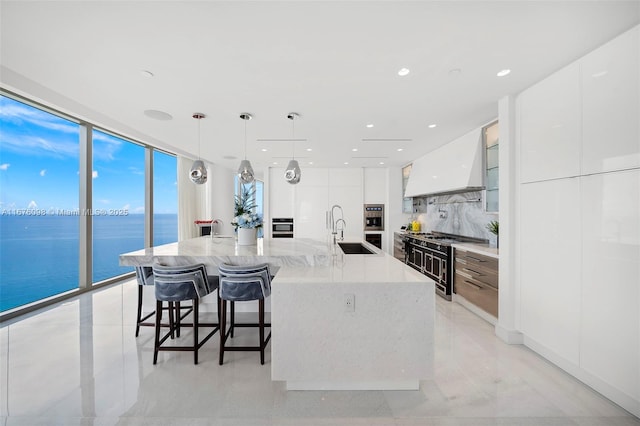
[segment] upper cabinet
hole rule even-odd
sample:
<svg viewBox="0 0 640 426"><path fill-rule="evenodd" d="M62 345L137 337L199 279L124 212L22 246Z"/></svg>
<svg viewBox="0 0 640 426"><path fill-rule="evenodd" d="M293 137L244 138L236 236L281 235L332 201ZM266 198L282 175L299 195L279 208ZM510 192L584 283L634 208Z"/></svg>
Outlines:
<svg viewBox="0 0 640 426"><path fill-rule="evenodd" d="M520 109L521 179L523 183L636 168L640 165L640 29L636 27L625 33L523 92L518 100Z"/></svg>
<svg viewBox="0 0 640 426"><path fill-rule="evenodd" d="M580 111L579 66L576 62L524 91L520 98L521 106L520 122L521 154L521 182L529 182L574 176L580 173Z"/></svg>
<svg viewBox="0 0 640 426"><path fill-rule="evenodd" d="M483 139L485 151L485 171L486 201L485 208L487 212L499 212L499 125L497 121L483 128Z"/></svg>
<svg viewBox="0 0 640 426"><path fill-rule="evenodd" d="M583 143L582 158L583 174L588 174L640 167L640 111L639 107L640 89L640 69L639 65L640 49L640 31L637 27L604 45L582 59L582 131Z"/></svg>

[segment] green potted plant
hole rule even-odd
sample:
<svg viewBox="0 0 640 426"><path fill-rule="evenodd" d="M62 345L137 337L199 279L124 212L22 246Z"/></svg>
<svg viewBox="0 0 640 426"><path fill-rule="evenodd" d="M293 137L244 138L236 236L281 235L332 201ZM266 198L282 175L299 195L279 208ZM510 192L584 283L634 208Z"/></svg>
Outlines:
<svg viewBox="0 0 640 426"><path fill-rule="evenodd" d="M496 247L498 247L499 239L499 222L494 220L491 220L486 226L487 230L495 235L496 235Z"/></svg>

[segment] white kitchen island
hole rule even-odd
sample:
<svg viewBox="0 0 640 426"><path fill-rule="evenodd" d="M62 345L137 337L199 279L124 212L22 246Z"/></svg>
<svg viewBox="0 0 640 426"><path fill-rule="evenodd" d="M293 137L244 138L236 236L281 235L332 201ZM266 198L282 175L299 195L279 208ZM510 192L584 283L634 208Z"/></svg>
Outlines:
<svg viewBox="0 0 640 426"><path fill-rule="evenodd" d="M171 265L185 265L191 263L204 263L212 274L220 263L228 262L236 264L269 263L276 274L272 284L271 305L271 324L272 328L271 351L272 380L286 381L287 389L324 390L352 389L363 390L393 390L418 389L420 380L432 378L434 333L435 297L434 283L428 278L371 245L362 243L375 254L346 254L323 241L300 239L259 239L255 246L238 246L232 238L213 238L206 236L120 255L120 265L149 266L156 262Z"/></svg>

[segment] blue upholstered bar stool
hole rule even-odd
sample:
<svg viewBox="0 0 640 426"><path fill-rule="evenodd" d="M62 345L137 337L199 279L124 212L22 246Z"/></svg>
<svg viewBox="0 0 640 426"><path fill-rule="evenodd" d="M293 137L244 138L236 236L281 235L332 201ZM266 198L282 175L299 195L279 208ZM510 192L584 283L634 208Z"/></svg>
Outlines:
<svg viewBox="0 0 640 426"><path fill-rule="evenodd" d="M219 364L223 365L224 351L260 351L260 363L264 365L264 350L271 336L271 332L265 339L264 328L272 326L264 323L264 303L271 291L271 277L268 265L264 264L245 266L237 266L223 263L219 268L219 296L221 300L220 315L220 341ZM235 324L234 315L235 311L234 306L235 302L255 300L259 301L258 324ZM226 346L227 337L233 337L233 331L234 327L259 327L259 346ZM231 326L227 332L226 328L226 315L227 302L231 302Z"/></svg>
<svg viewBox="0 0 640 426"><path fill-rule="evenodd" d="M203 323L199 321L199 299L215 291L218 287L217 277L208 277L204 264L185 266L166 266L154 265L153 270L156 301L156 323L153 364L156 364L159 351L194 351L194 364L198 364L198 349L220 329L219 323ZM179 337L180 327L193 327L193 344L189 346L185 345L161 346L169 337L173 337L174 329ZM192 300L193 318L192 323L183 323L175 304L185 301ZM160 337L160 332L163 309L163 303L168 303L168 309L170 329L164 336ZM212 331L199 341L199 327L213 327Z"/></svg>
<svg viewBox="0 0 640 426"><path fill-rule="evenodd" d="M155 327L155 322L148 322L146 321L155 314L155 310L148 313L143 316L142 306L143 304L143 290L144 286L154 286L154 276L152 267L144 266L136 266L135 269L138 286L138 290L137 311L135 336L138 337L141 326L146 326ZM182 319L192 312L192 306L181 306L179 302L176 306L176 315L179 314Z"/></svg>

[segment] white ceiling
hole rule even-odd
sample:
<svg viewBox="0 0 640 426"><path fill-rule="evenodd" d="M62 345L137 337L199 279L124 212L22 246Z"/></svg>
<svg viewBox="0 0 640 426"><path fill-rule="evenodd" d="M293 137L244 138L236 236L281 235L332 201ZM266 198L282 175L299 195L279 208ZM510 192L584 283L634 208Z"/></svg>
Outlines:
<svg viewBox="0 0 640 426"><path fill-rule="evenodd" d="M303 169L313 160L313 167L378 166L381 161L390 166L401 166L447 142L496 118L498 98L519 92L640 22L640 1L473 1L345 1L229 2L207 1L77 1L1 1L1 77L3 86L135 138L178 153L198 155L198 123L191 115L202 111L208 117L201 121L201 155L212 162L236 169L243 152L245 123L238 115L245 111L255 115L247 124L247 155L256 169L268 167L275 161L284 166L295 142L281 140L296 138L295 150ZM142 112L152 109L172 114L170 122L151 119ZM302 115L293 128L286 115L294 110ZM513 70L507 77L497 78L496 73L505 67ZM412 70L407 77L398 77L397 71L404 66ZM404 141L368 142L363 139L400 139ZM143 77L141 70L151 71L155 77ZM272 143L259 139L281 139Z"/></svg>

